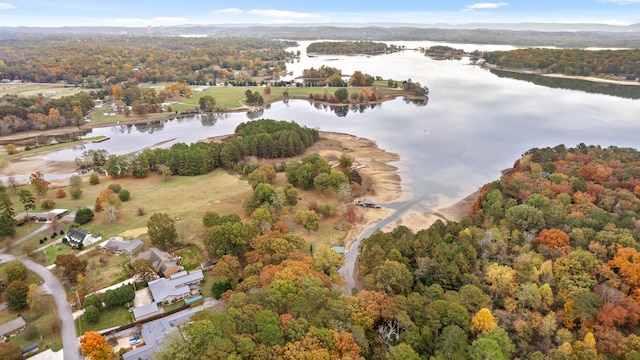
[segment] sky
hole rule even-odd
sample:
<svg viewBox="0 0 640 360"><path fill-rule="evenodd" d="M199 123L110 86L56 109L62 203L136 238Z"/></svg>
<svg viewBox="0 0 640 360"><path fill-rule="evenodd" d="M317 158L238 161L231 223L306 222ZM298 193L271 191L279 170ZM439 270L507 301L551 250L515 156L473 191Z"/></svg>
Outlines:
<svg viewBox="0 0 640 360"><path fill-rule="evenodd" d="M624 25L640 23L640 0L508 0L497 2L480 2L456 0L407 0L401 1L361 0L323 0L319 1L291 0L249 1L244 0L226 1L194 1L185 3L165 0L128 0L0 0L0 26L16 27L21 26L51 27L70 26L126 26L130 27L167 26L198 24L206 25L229 24L356 24L383 23L433 24L438 23L461 24L477 22L507 23L536 22L590 23Z"/></svg>

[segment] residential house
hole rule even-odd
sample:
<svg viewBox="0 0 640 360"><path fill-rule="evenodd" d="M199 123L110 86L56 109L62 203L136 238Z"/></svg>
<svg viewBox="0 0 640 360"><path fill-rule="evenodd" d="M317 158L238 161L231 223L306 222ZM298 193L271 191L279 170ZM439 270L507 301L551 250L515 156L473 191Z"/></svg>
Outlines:
<svg viewBox="0 0 640 360"><path fill-rule="evenodd" d="M92 235L90 231L77 228L70 228L63 238L67 241L70 246L74 248L78 248L81 243L83 248L94 243L101 240L101 236L96 237Z"/></svg>
<svg viewBox="0 0 640 360"><path fill-rule="evenodd" d="M8 337L21 332L25 330L26 326L25 320L20 316L19 317L4 324L0 326L0 338L8 338Z"/></svg>
<svg viewBox="0 0 640 360"><path fill-rule="evenodd" d="M204 276L201 269L190 272L182 271L174 274L167 278L162 278L149 282L148 285L155 303L172 303L192 296L196 296L200 294L200 290L201 284L204 280Z"/></svg>
<svg viewBox="0 0 640 360"><path fill-rule="evenodd" d="M148 259L151 263L157 273L161 273L166 278L184 269L179 265L182 259L182 258L153 247L141 253L131 260L132 263L139 259Z"/></svg>
<svg viewBox="0 0 640 360"><path fill-rule="evenodd" d="M137 239L124 240L120 237L111 237L105 242L101 245L104 252L112 254L121 254L131 256L142 250L144 244L141 240Z"/></svg>
<svg viewBox="0 0 640 360"><path fill-rule="evenodd" d="M65 209L54 209L47 212L32 212L28 214L30 221L43 221L41 222L51 221L55 218L61 219L68 211ZM27 212L21 212L14 217L14 221L17 225L21 225L27 222Z"/></svg>

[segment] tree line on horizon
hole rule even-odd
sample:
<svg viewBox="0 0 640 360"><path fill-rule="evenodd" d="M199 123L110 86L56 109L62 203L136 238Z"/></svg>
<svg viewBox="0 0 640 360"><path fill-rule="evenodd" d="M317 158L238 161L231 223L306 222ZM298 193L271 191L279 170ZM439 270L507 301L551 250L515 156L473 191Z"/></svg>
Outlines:
<svg viewBox="0 0 640 360"><path fill-rule="evenodd" d="M545 73L586 76L607 76L612 75L635 81L640 77L640 50L636 49L620 50L595 50L573 49L528 48L506 51L497 51L487 52L483 54L484 59L489 63L509 69L520 69L535 70Z"/></svg>

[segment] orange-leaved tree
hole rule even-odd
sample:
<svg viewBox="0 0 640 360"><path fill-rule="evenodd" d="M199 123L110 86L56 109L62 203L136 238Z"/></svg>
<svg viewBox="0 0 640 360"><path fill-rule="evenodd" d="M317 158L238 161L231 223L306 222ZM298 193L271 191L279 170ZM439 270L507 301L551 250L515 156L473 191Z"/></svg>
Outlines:
<svg viewBox="0 0 640 360"><path fill-rule="evenodd" d="M112 356L112 347L108 344L106 340L102 335L97 332L93 331L88 331L90 332L85 332L84 336L80 339L81 347L82 352L91 360L110 360Z"/></svg>
<svg viewBox="0 0 640 360"><path fill-rule="evenodd" d="M123 90L121 86L117 85L114 85L111 90L113 97L117 100L121 100L123 96Z"/></svg>
<svg viewBox="0 0 640 360"><path fill-rule="evenodd" d="M534 240L537 242L548 247L553 250L557 250L570 245L570 238L568 234L561 230L557 229L546 229L541 231L537 238Z"/></svg>
<svg viewBox="0 0 640 360"><path fill-rule="evenodd" d="M620 276L622 274L623 281L634 289L640 286L640 253L634 248L619 248L613 259L608 262L609 266L619 269Z"/></svg>

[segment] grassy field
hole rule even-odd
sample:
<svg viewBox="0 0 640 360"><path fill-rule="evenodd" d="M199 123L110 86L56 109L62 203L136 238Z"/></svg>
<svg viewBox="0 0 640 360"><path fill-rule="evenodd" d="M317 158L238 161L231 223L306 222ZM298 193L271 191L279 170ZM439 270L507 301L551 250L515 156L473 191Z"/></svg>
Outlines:
<svg viewBox="0 0 640 360"><path fill-rule="evenodd" d="M2 83L0 86L0 97L7 95L16 95L28 97L29 96L35 96L41 94L45 96L45 97L56 98L73 95L84 90L71 85L60 84L38 83L21 83L17 84L9 83Z"/></svg>
<svg viewBox="0 0 640 360"><path fill-rule="evenodd" d="M222 170L217 170L205 175L192 177L174 176L165 181L154 172L144 179L137 179L130 177L118 179L103 177L99 185L90 185L85 181L82 198L73 200L69 195L63 198L54 198L57 189L49 189L48 196L56 202L55 207L72 210L78 207L93 205L100 192L112 183L117 183L131 192L131 200L122 203L117 220L114 224L107 224L103 213L97 213L93 221L81 227L101 236L105 240L113 236L119 236L129 230L141 228L143 233L149 218L153 213L167 212L171 217L180 219L175 224L180 241L184 243L194 243L204 249L200 239L205 229L202 223L202 217L206 211L216 211L221 214L237 213L249 220L241 206L245 197L251 193L251 187L236 174L228 173ZM309 203L330 204L333 209L333 213L337 212L337 201L328 190L326 197L321 197L318 191L312 189L308 191L299 190L302 199L292 212L286 207L280 214L290 227L290 231L300 233L307 241L316 245L324 243L340 243L345 233L334 228L339 220L339 216L331 216L321 221L319 230L309 233L293 219L297 209L308 209ZM12 251L19 253L32 250L42 246L38 241L47 235L50 242L51 231L35 235ZM17 238L37 229L41 224L36 224L19 226ZM17 195L9 190L11 200L18 212L21 206ZM286 180L282 173L277 177L276 187L284 186ZM193 266L202 260L188 254L187 258L194 257ZM141 234L140 238L149 244L146 234ZM139 209L143 209L145 215L139 216ZM67 232L68 226L61 224L62 228ZM61 187L68 193L69 187ZM53 254L56 250L52 249L47 251Z"/></svg>
<svg viewBox="0 0 640 360"><path fill-rule="evenodd" d="M100 192L105 189L112 183L117 183L131 192L131 200L122 203L116 223L107 225L103 213L97 213L93 221L82 227L100 235L105 239L132 229L145 228L149 218L153 213L166 212L172 217L182 219L175 223L179 236L186 242L203 230L201 218L207 210L214 210L224 214L236 212L243 199L251 190L250 186L236 175L226 173L220 169L205 175L192 177L174 176L165 181L154 172L144 179L137 179L130 177L119 179L102 177L99 185L89 185L86 179L83 188L83 195L78 199L73 199L69 196L62 198L55 198L56 189L49 189L47 196L55 201L55 207L71 210L84 206L92 206ZM10 199L18 212L21 205L17 194L9 191ZM20 233L17 237L37 228L41 224L32 224L30 229L25 225L17 228ZM33 241L39 246L38 241L44 234L34 236ZM137 209L144 209L144 215L140 216ZM66 186L61 188L68 193L70 189ZM31 187L23 187L31 191ZM68 226L64 226L65 232Z"/></svg>

